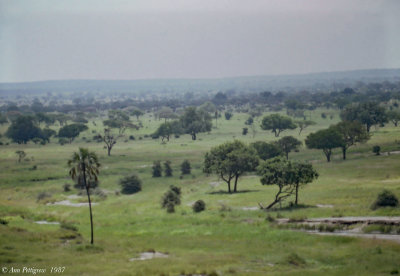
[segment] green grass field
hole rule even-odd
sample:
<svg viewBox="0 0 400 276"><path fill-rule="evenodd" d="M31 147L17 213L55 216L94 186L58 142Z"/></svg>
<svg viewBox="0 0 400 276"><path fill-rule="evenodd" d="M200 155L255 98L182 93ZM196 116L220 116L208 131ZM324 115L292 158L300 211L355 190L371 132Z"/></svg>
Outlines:
<svg viewBox="0 0 400 276"><path fill-rule="evenodd" d="M13 144L0 146L0 218L9 222L7 226L0 223L0 264L7 269L29 267L40 268L65 267L64 275L179 275L198 274L237 275L387 275L400 273L400 244L388 241L347 237L318 236L296 231L278 229L266 220L267 216L289 218L339 216L400 216L400 208L384 208L373 211L369 208L381 189L390 189L400 198L400 154L375 156L371 150L373 145L380 145L383 152L400 150L400 145L396 141L400 136L400 129L390 125L378 129L372 128L372 139L367 143L350 148L347 161L342 161L340 149L335 151L332 162L327 163L322 151L301 148L300 152L288 155L294 160L306 160L312 163L320 174L318 179L301 190L299 200L303 207L295 209L285 208L268 212L242 209L271 202L276 190L273 186L262 186L257 175L246 175L239 179L239 193L227 194L226 184L213 175L207 176L201 171L204 154L213 146L235 139L251 142L259 140L270 141L276 139L271 132L262 131L256 121L257 130L254 138L251 128L246 136L240 134L248 115L235 113L230 122L220 117L217 129L198 135L198 141L192 141L188 134L164 144L150 138L138 139L154 131L160 123L147 115L142 119L144 127L137 131L127 131L114 147L109 158L103 143L87 142L95 135L92 131L102 132L102 126L99 120L96 127L90 122L90 128L72 143L61 146L55 140L44 146L32 144L22 145ZM90 246L90 231L88 207L50 206L45 203L64 200L78 191L63 192L63 184L72 182L68 175L67 161L79 147L86 147L98 154L102 165L100 173L100 187L108 193L106 199L94 195L94 246ZM182 203L172 215L160 207L161 197L172 184L182 188ZM120 178L136 172L143 181L143 191L133 195L118 195ZM321 110L315 110L312 115L317 124L306 129L298 137L298 130L282 132L281 136L292 135L302 140L310 133L340 121L337 113L332 120L320 118ZM172 160L174 177L151 178L151 167L154 160ZM129 261L149 249L169 254L169 258L138 261ZM193 174L180 179L179 165L185 158L191 161ZM206 202L206 211L195 214L190 206L199 198ZM30 161L17 162L16 150L25 150ZM39 220L62 222L68 226L35 224ZM46 191L51 196L39 201L38 195ZM333 208L316 208L316 204L333 205ZM128 140L129 135L135 135L136 141ZM85 202L86 197L70 201ZM7 126L1 126L0 133L4 133ZM79 231L70 230L74 225Z"/></svg>

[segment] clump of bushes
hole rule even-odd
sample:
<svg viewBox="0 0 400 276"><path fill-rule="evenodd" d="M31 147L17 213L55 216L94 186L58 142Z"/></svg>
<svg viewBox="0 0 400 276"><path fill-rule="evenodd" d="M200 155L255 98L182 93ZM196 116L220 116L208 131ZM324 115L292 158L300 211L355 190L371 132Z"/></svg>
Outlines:
<svg viewBox="0 0 400 276"><path fill-rule="evenodd" d="M201 212L205 210L206 206L205 202L202 200L198 200L193 204L192 208L195 213L197 213Z"/></svg>
<svg viewBox="0 0 400 276"><path fill-rule="evenodd" d="M161 162L159 161L155 161L153 162L152 171L152 176L155 177L161 177L162 175L162 171Z"/></svg>
<svg viewBox="0 0 400 276"><path fill-rule="evenodd" d="M38 202L47 198L50 198L52 195L50 193L46 192L40 192L37 196L37 202Z"/></svg>
<svg viewBox="0 0 400 276"><path fill-rule="evenodd" d="M65 183L63 186L63 188L64 192L68 192L71 191L71 185L69 183Z"/></svg>
<svg viewBox="0 0 400 276"><path fill-rule="evenodd" d="M187 174L191 174L191 165L189 161L188 160L184 160L181 165L181 174L183 175Z"/></svg>
<svg viewBox="0 0 400 276"><path fill-rule="evenodd" d="M120 180L120 185L122 186L121 193L126 194L133 194L138 192L141 191L142 187L142 182L139 177L135 174L130 175Z"/></svg>
<svg viewBox="0 0 400 276"><path fill-rule="evenodd" d="M303 266L307 263L306 262L302 257L295 253L291 253L286 259L287 263L296 266Z"/></svg>
<svg viewBox="0 0 400 276"><path fill-rule="evenodd" d="M374 210L375 210L381 207L397 207L399 203L398 199L394 193L388 190L383 190L378 196L375 202L372 204L371 209Z"/></svg>
<svg viewBox="0 0 400 276"><path fill-rule="evenodd" d="M162 196L161 203L161 207L166 209L168 213L172 213L175 212L175 207L176 205L180 205L181 201L180 199L181 195L181 189L178 187L171 185L169 190Z"/></svg>

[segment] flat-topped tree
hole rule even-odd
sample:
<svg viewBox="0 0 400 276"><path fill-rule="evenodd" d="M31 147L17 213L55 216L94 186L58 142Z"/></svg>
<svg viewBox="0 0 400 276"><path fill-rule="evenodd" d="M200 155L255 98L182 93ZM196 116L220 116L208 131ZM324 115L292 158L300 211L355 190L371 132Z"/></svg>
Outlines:
<svg viewBox="0 0 400 276"><path fill-rule="evenodd" d="M108 156L112 155L111 154L111 151L113 147L117 142L117 138L119 137L113 134L112 134L110 129L106 128L105 130L104 128L104 134L99 136L103 141L106 144Z"/></svg>
<svg viewBox="0 0 400 276"><path fill-rule="evenodd" d="M342 137L342 139L343 143L341 147L342 148L343 160L347 159L346 158L346 153L349 147L354 145L357 143L364 143L370 139L370 136L365 127L360 122L356 121L343 121L331 127L332 128L338 131Z"/></svg>
<svg viewBox="0 0 400 276"><path fill-rule="evenodd" d="M237 192L237 185L239 177L246 172L254 171L258 164L258 159L257 154L253 148L246 145L240 141L236 140L233 142L227 142L211 149L210 152L206 153L204 163L204 172L209 173L216 173L221 179L227 183L228 187L228 192L231 193L231 181L234 180L234 186L233 193Z"/></svg>
<svg viewBox="0 0 400 276"><path fill-rule="evenodd" d="M316 123L316 122L308 120L299 120L295 122L299 129L299 134L300 136L301 132L309 126L317 124Z"/></svg>
<svg viewBox="0 0 400 276"><path fill-rule="evenodd" d="M272 114L267 116L266 116L262 119L261 128L264 130L271 130L275 135L275 137L279 137L279 135L282 131L290 129L294 129L297 127L296 125L291 118L277 114Z"/></svg>
<svg viewBox="0 0 400 276"><path fill-rule="evenodd" d="M65 138L69 139L69 142L72 143L72 142L75 138L79 136L80 133L88 129L89 128L85 125L81 124L72 124L62 127L59 131L58 136L61 138Z"/></svg>
<svg viewBox="0 0 400 276"><path fill-rule="evenodd" d="M74 181L83 180L84 187L86 190L88 199L90 216L91 230L91 244L93 244L93 219L91 202L90 193L91 188L90 183L95 183L98 179L100 164L97 157L95 153L83 148L79 148L79 152L74 152L71 159L67 161L70 168L69 174Z"/></svg>
<svg viewBox="0 0 400 276"><path fill-rule="evenodd" d="M36 125L35 117L27 115L29 116L20 116L16 118L16 120L12 122L5 134L8 138L12 139L14 143L15 142L19 144L25 144L29 141L35 138L41 138L42 134L42 132L40 128Z"/></svg>
<svg viewBox="0 0 400 276"><path fill-rule="evenodd" d="M371 126L376 125L382 125L388 121L388 116L387 116L385 108L381 106L375 102L368 102L364 103L361 103L348 106L341 112L341 116L342 120L351 121L358 121L366 126L367 133L370 131Z"/></svg>
<svg viewBox="0 0 400 276"><path fill-rule="evenodd" d="M313 149L322 149L326 157L328 162L330 162L331 155L332 153L332 149L337 148L343 148L344 142L342 136L336 129L332 128L320 130L307 136L305 143L308 148Z"/></svg>
<svg viewBox="0 0 400 276"><path fill-rule="evenodd" d="M292 136L285 136L277 141L277 144L282 151L285 155L287 160L288 160L289 153L292 151L298 151L299 148L302 144L302 142Z"/></svg>

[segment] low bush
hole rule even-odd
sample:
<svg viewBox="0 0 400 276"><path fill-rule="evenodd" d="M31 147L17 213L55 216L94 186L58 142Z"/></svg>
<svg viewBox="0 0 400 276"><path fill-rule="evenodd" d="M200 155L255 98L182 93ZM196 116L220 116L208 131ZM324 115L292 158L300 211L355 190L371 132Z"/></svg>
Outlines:
<svg viewBox="0 0 400 276"><path fill-rule="evenodd" d="M141 191L142 187L142 182L139 177L135 174L130 175L120 180L120 185L122 186L121 193L126 194L133 194L138 192Z"/></svg>
<svg viewBox="0 0 400 276"><path fill-rule="evenodd" d="M195 213L197 213L201 212L205 210L206 206L205 202L202 200L198 200L193 204L192 208Z"/></svg>
<svg viewBox="0 0 400 276"><path fill-rule="evenodd" d="M371 209L374 210L375 210L381 207L394 207L398 206L399 202L397 197L396 196L393 192L387 190L383 190L378 196L375 202L372 204Z"/></svg>

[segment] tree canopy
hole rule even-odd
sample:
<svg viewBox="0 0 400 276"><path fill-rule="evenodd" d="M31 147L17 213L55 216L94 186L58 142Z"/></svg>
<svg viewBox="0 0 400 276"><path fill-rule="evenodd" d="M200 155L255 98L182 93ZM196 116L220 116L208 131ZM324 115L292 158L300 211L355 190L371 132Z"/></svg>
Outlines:
<svg viewBox="0 0 400 276"><path fill-rule="evenodd" d="M255 149L257 154L260 159L265 160L276 157L280 155L282 155L282 151L276 143L269 143L262 141L259 141L252 143L249 145Z"/></svg>
<svg viewBox="0 0 400 276"><path fill-rule="evenodd" d="M204 163L204 172L209 173L216 173L221 179L227 183L228 187L228 192L231 193L231 182L234 178L234 187L233 192L237 192L237 187L238 179L243 173L255 170L258 164L257 154L253 148L248 146L240 141L236 140L232 142L227 142L211 149L210 152L206 152Z"/></svg>
<svg viewBox="0 0 400 276"><path fill-rule="evenodd" d="M15 119L9 127L6 133L6 136L11 139L15 142L19 144L25 144L30 140L34 139L35 138L42 138L42 132L40 128L36 125L34 116L20 116Z"/></svg>
<svg viewBox="0 0 400 276"><path fill-rule="evenodd" d="M388 118L384 107L379 106L379 104L375 102L366 102L348 106L342 111L341 116L342 120L349 121L358 121L365 125L368 133L370 130L371 126L376 125L382 125L388 121Z"/></svg>
<svg viewBox="0 0 400 276"><path fill-rule="evenodd" d="M81 124L72 124L62 127L59 131L58 136L62 138L68 138L70 141L70 143L82 132L88 129L89 128L85 125Z"/></svg>
<svg viewBox="0 0 400 276"><path fill-rule="evenodd" d="M266 115L262 120L261 127L264 130L271 130L275 135L275 137L279 137L279 134L283 131L289 129L294 129L298 126L296 126L291 118L277 114Z"/></svg>
<svg viewBox="0 0 400 276"><path fill-rule="evenodd" d="M342 136L336 129L332 128L320 130L307 136L305 143L308 148L313 149L322 149L329 163L331 159L332 149L342 147L344 143Z"/></svg>
<svg viewBox="0 0 400 276"><path fill-rule="evenodd" d="M298 151L299 148L302 144L302 142L292 136L285 136L278 140L277 143L281 150L285 153L286 159L288 159L290 151Z"/></svg>
<svg viewBox="0 0 400 276"><path fill-rule="evenodd" d="M211 120L212 120L210 115L206 112L204 110L196 109L196 107L189 107L185 109L184 113L180 118L181 123L184 133L189 134L192 136L192 140L196 140L197 135L198 133L211 131L212 124Z"/></svg>

